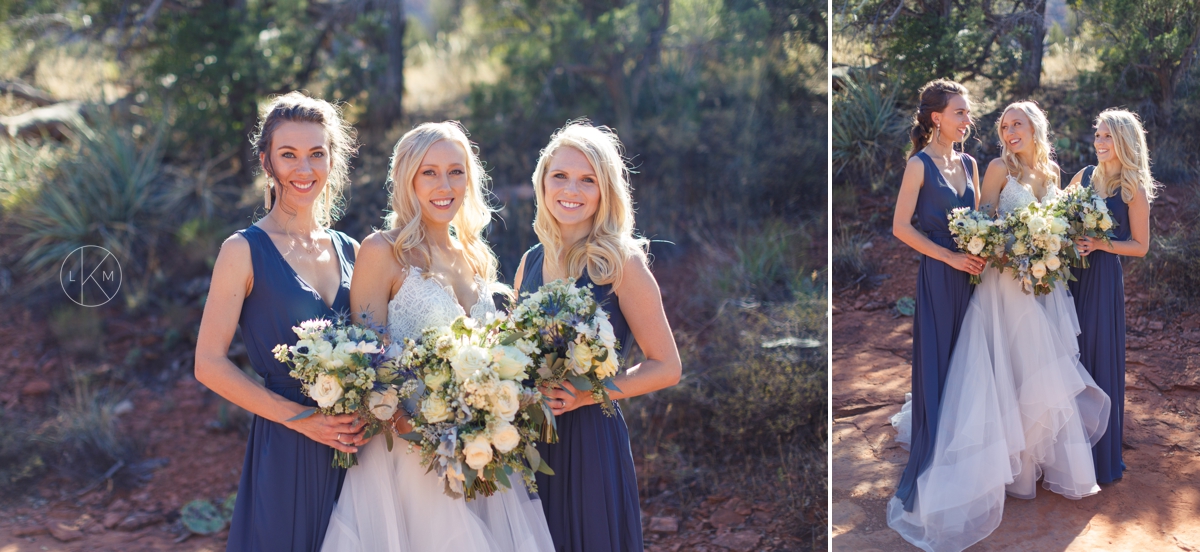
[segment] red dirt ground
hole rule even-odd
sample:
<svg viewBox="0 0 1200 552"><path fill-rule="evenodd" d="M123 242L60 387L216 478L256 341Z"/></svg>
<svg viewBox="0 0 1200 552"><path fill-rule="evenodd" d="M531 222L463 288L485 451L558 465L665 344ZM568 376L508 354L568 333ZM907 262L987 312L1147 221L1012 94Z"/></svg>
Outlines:
<svg viewBox="0 0 1200 552"><path fill-rule="evenodd" d="M1200 337L1200 313L1188 312L1168 316L1148 309L1145 288L1130 278L1126 267L1128 338L1124 443L1127 470L1121 482L1103 486L1100 494L1074 502L1043 489L1035 500L1007 499L1003 522L993 534L970 550L1089 551L1093 550L1200 551ZM875 238L870 252L879 257L881 273L891 275L873 290L835 290L833 316L833 410L832 539L834 551L914 550L886 525L886 506L909 455L895 443L888 417L898 412L911 385L911 318L897 315L894 306L897 299L914 294L918 260L915 252L889 235ZM1169 196L1154 206L1155 231L1160 232L1178 213L1180 202ZM872 207L890 217L890 204Z"/></svg>

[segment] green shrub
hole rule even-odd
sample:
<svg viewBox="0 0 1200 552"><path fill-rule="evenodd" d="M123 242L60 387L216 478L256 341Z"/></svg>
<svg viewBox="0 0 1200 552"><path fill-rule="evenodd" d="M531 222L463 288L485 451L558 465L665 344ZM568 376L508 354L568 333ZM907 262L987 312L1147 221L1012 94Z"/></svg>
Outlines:
<svg viewBox="0 0 1200 552"><path fill-rule="evenodd" d="M883 83L867 77L852 77L844 80L842 90L834 94L832 105L832 155L835 177L859 189L878 191L894 179L897 167L902 167L900 153L905 145L906 121L896 108L897 88L889 83Z"/></svg>
<svg viewBox="0 0 1200 552"><path fill-rule="evenodd" d="M37 440L30 421L22 416L0 409L0 492L7 493L20 490L38 478L46 469L45 456L47 452L45 444Z"/></svg>
<svg viewBox="0 0 1200 552"><path fill-rule="evenodd" d="M1177 224L1165 233L1153 237L1146 258L1133 261L1134 269L1139 275L1139 280L1150 288L1150 294L1162 306L1174 309L1186 307L1200 299L1200 228L1192 224L1185 225Z"/></svg>
<svg viewBox="0 0 1200 552"><path fill-rule="evenodd" d="M125 400L124 393L112 388L98 386L89 375L77 373L72 376L70 389L59 398L56 417L46 423L39 433L39 439L54 452L48 456L48 463L62 474L82 482L93 482L120 463L115 479L123 481L133 474L133 464L140 458L142 445L118 423L119 411L118 406Z"/></svg>
<svg viewBox="0 0 1200 552"><path fill-rule="evenodd" d="M839 286L844 286L856 284L874 275L877 268L877 263L874 256L867 252L872 242L873 235L867 231L859 229L852 229L848 226L842 226L833 240L832 251L833 263L832 268L833 280Z"/></svg>
<svg viewBox="0 0 1200 552"><path fill-rule="evenodd" d="M96 109L92 114L93 128L78 128L78 142L69 156L13 220L26 231L18 242L28 250L21 259L21 265L32 274L51 272L69 252L83 245L99 245L113 253L121 262L141 260L159 224L174 223L169 218L171 204L164 200L165 185L160 178L162 153L156 137L144 144L138 142L130 129L123 128L107 113Z"/></svg>

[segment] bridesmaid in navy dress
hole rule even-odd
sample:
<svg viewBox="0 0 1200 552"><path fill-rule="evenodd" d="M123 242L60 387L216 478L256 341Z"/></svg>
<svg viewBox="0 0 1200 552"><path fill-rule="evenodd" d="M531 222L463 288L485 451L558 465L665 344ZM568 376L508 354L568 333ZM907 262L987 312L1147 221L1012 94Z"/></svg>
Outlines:
<svg viewBox="0 0 1200 552"><path fill-rule="evenodd" d="M1119 256L1142 257L1147 253L1150 241L1149 210L1156 191L1149 169L1149 157L1143 128L1135 114L1121 110L1105 110L1096 119L1094 145L1099 166L1089 166L1075 175L1070 185L1091 186L1103 197L1115 223L1111 244L1098 239L1082 238L1076 241L1077 250L1089 259L1089 268L1072 268L1077 281L1068 283L1080 322L1080 361L1102 390L1111 398L1112 406L1108 428L1103 437L1092 449L1098 483L1110 483L1122 477L1125 465L1122 459L1122 442L1125 378L1125 304L1122 267Z"/></svg>
<svg viewBox="0 0 1200 552"><path fill-rule="evenodd" d="M271 351L277 344L293 344L298 340L291 328L308 319L333 316L349 309L349 289L358 243L344 234L328 228L348 179L348 160L354 148L353 136L333 105L294 92L274 100L261 123L255 145L269 182L266 192L267 216L227 239L218 255L197 341L195 377L221 396L254 414L227 546L230 551L319 551L345 472L331 466L334 449L355 453L362 444L361 425L351 416L313 415L298 421L288 421L316 403L302 394L300 382L288 375L289 368L275 360ZM226 358L230 343L239 325L254 370L266 380L261 386Z"/></svg>
<svg viewBox="0 0 1200 552"><path fill-rule="evenodd" d="M903 178L894 215L893 232L896 237L922 254L917 278L916 307L913 323L912 398L912 437L909 459L896 492L906 511L912 511L917 477L927 466L934 444L941 399L950 359L973 289L969 276L982 273L985 259L958 251L949 233L947 216L952 209L963 207L976 208L977 168L974 158L954 150L954 143L965 140L971 124L970 105L965 86L948 80L938 80L926 84L920 91L920 104L910 131L912 150ZM911 223L914 215L918 218L916 227Z"/></svg>
<svg viewBox="0 0 1200 552"><path fill-rule="evenodd" d="M542 283L574 276L580 286L592 283L596 299L608 313L622 354L627 354L635 339L647 359L613 379L622 392L610 392L614 399L641 395L677 384L681 374L680 358L663 307L657 284L647 265L644 239L635 238L631 192L617 136L605 127L594 127L584 122L574 122L556 132L540 157L533 179L538 206L534 226L540 242L525 254L515 277L520 292L533 293ZM580 393L567 382L562 388L544 390L557 422L559 443L537 445L555 476L537 475L538 489L556 551L563 552L635 552L643 550L640 505L627 427L618 406L615 416L606 416L589 393Z"/></svg>

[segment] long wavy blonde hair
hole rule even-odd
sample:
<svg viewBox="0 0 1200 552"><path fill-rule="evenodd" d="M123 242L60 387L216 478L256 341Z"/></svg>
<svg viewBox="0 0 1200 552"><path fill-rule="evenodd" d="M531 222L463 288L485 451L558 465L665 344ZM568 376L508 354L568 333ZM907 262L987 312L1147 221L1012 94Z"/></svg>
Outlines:
<svg viewBox="0 0 1200 552"><path fill-rule="evenodd" d="M393 252L402 265L428 269L432 261L430 249L426 241L427 231L421 217L422 207L414 188L415 176L427 152L435 143L444 140L457 144L466 154L466 174L468 185L463 202L450 225L451 235L462 246L468 265L492 286L498 281L498 261L482 235L494 211L485 198L485 191L490 181L483 168L475 149L469 141L464 127L455 120L438 123L424 123L407 132L396 144L391 158L387 185L391 211L385 218L385 229L400 229L393 244Z"/></svg>
<svg viewBox="0 0 1200 552"><path fill-rule="evenodd" d="M303 122L319 124L324 128L329 152L330 168L325 186L316 200L313 210L314 221L322 228L327 228L343 214L344 191L349 185L350 158L357 152L356 134L353 128L343 119L339 107L327 101L310 97L297 90L277 97L263 109L259 124L251 140L256 155L265 154L263 169L267 180L263 186L264 206L268 212L278 205L281 198L278 194L286 194L287 187L278 184L271 165L271 144L275 130L284 122Z"/></svg>
<svg viewBox="0 0 1200 552"><path fill-rule="evenodd" d="M555 132L547 146L542 150L532 178L537 206L533 228L545 250L545 259L565 267L567 275L580 277L585 268L591 280L600 285L611 284L614 290L620 286L625 262L632 256L645 258L648 241L634 235L634 211L628 167L622 154L622 146L615 132L605 126L595 127L586 120L575 120ZM600 204L593 218L590 233L585 239L573 244L564 244L558 224L546 204L544 184L551 160L557 151L564 147L574 148L585 156L596 174L600 191Z"/></svg>
<svg viewBox="0 0 1200 552"><path fill-rule="evenodd" d="M1060 168L1054 160L1054 151L1049 140L1049 124L1044 112L1032 101L1020 101L1007 106L996 124L996 131L1001 143L1001 158L1009 174L1019 179L1026 169L1036 170L1047 176L1049 180L1056 188L1060 187ZM1009 150L1001 131L1001 125L1005 115L1012 110L1018 110L1025 114L1033 129L1034 163L1032 167L1026 167L1017 154Z"/></svg>
<svg viewBox="0 0 1200 552"><path fill-rule="evenodd" d="M1119 187L1122 199L1126 203L1132 202L1138 188L1144 190L1148 200L1153 201L1157 194L1157 187L1151 175L1149 164L1149 155L1144 129L1137 115L1126 110L1108 109L1100 113L1095 120L1094 127L1104 122L1109 129L1113 139L1113 153L1120 162L1121 169L1118 175L1106 175L1103 165L1099 163L1093 174L1092 185L1100 196L1108 197L1114 194Z"/></svg>

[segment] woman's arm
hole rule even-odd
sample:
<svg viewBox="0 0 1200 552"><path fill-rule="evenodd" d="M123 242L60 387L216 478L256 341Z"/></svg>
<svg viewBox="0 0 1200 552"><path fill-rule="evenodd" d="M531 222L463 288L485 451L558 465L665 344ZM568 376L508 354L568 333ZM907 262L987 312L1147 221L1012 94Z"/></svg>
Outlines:
<svg viewBox="0 0 1200 552"><path fill-rule="evenodd" d="M924 165L919 159L910 158L904 173L893 219L893 233L897 238L922 254L945 263L955 269L973 274L981 273L984 266L984 260L976 256L948 249L935 243L924 234L912 226L911 222L924 178Z"/></svg>
<svg viewBox="0 0 1200 552"><path fill-rule="evenodd" d="M369 319L372 324L386 327L389 302L402 282L401 270L394 256L392 245L381 232L375 232L363 240L356 262L350 289L350 303L354 322L363 323Z"/></svg>
<svg viewBox="0 0 1200 552"><path fill-rule="evenodd" d="M676 344L664 311L660 290L644 259L640 256L633 256L625 264L620 287L613 292L618 296L621 310L646 359L641 363L628 369L624 374L614 377L613 382L620 392L608 391L613 400L641 395L672 386L679 382L681 375L681 362ZM564 382L563 389L549 389L547 395L554 416L594 403L591 393L580 393L568 382Z"/></svg>
<svg viewBox="0 0 1200 552"><path fill-rule="evenodd" d="M235 235L226 240L217 257L197 339L195 373L196 379L227 400L265 419L278 423L303 434L315 441L345 452L358 452L356 447L342 443L357 441L360 436L361 426L355 423L352 415L328 416L316 414L297 421L287 421L308 408L270 391L250 378L227 358L229 347L237 327L243 302L253 285L253 270L249 244L241 235Z"/></svg>
<svg viewBox="0 0 1200 552"><path fill-rule="evenodd" d="M1149 213L1150 209L1149 202L1144 190L1139 187L1132 202L1128 203L1131 239L1123 241L1112 241L1108 244L1103 240L1091 238L1080 238L1075 241L1080 249L1081 254L1086 255L1095 250L1106 251L1117 255L1135 257L1144 257L1148 252L1150 240Z"/></svg>

